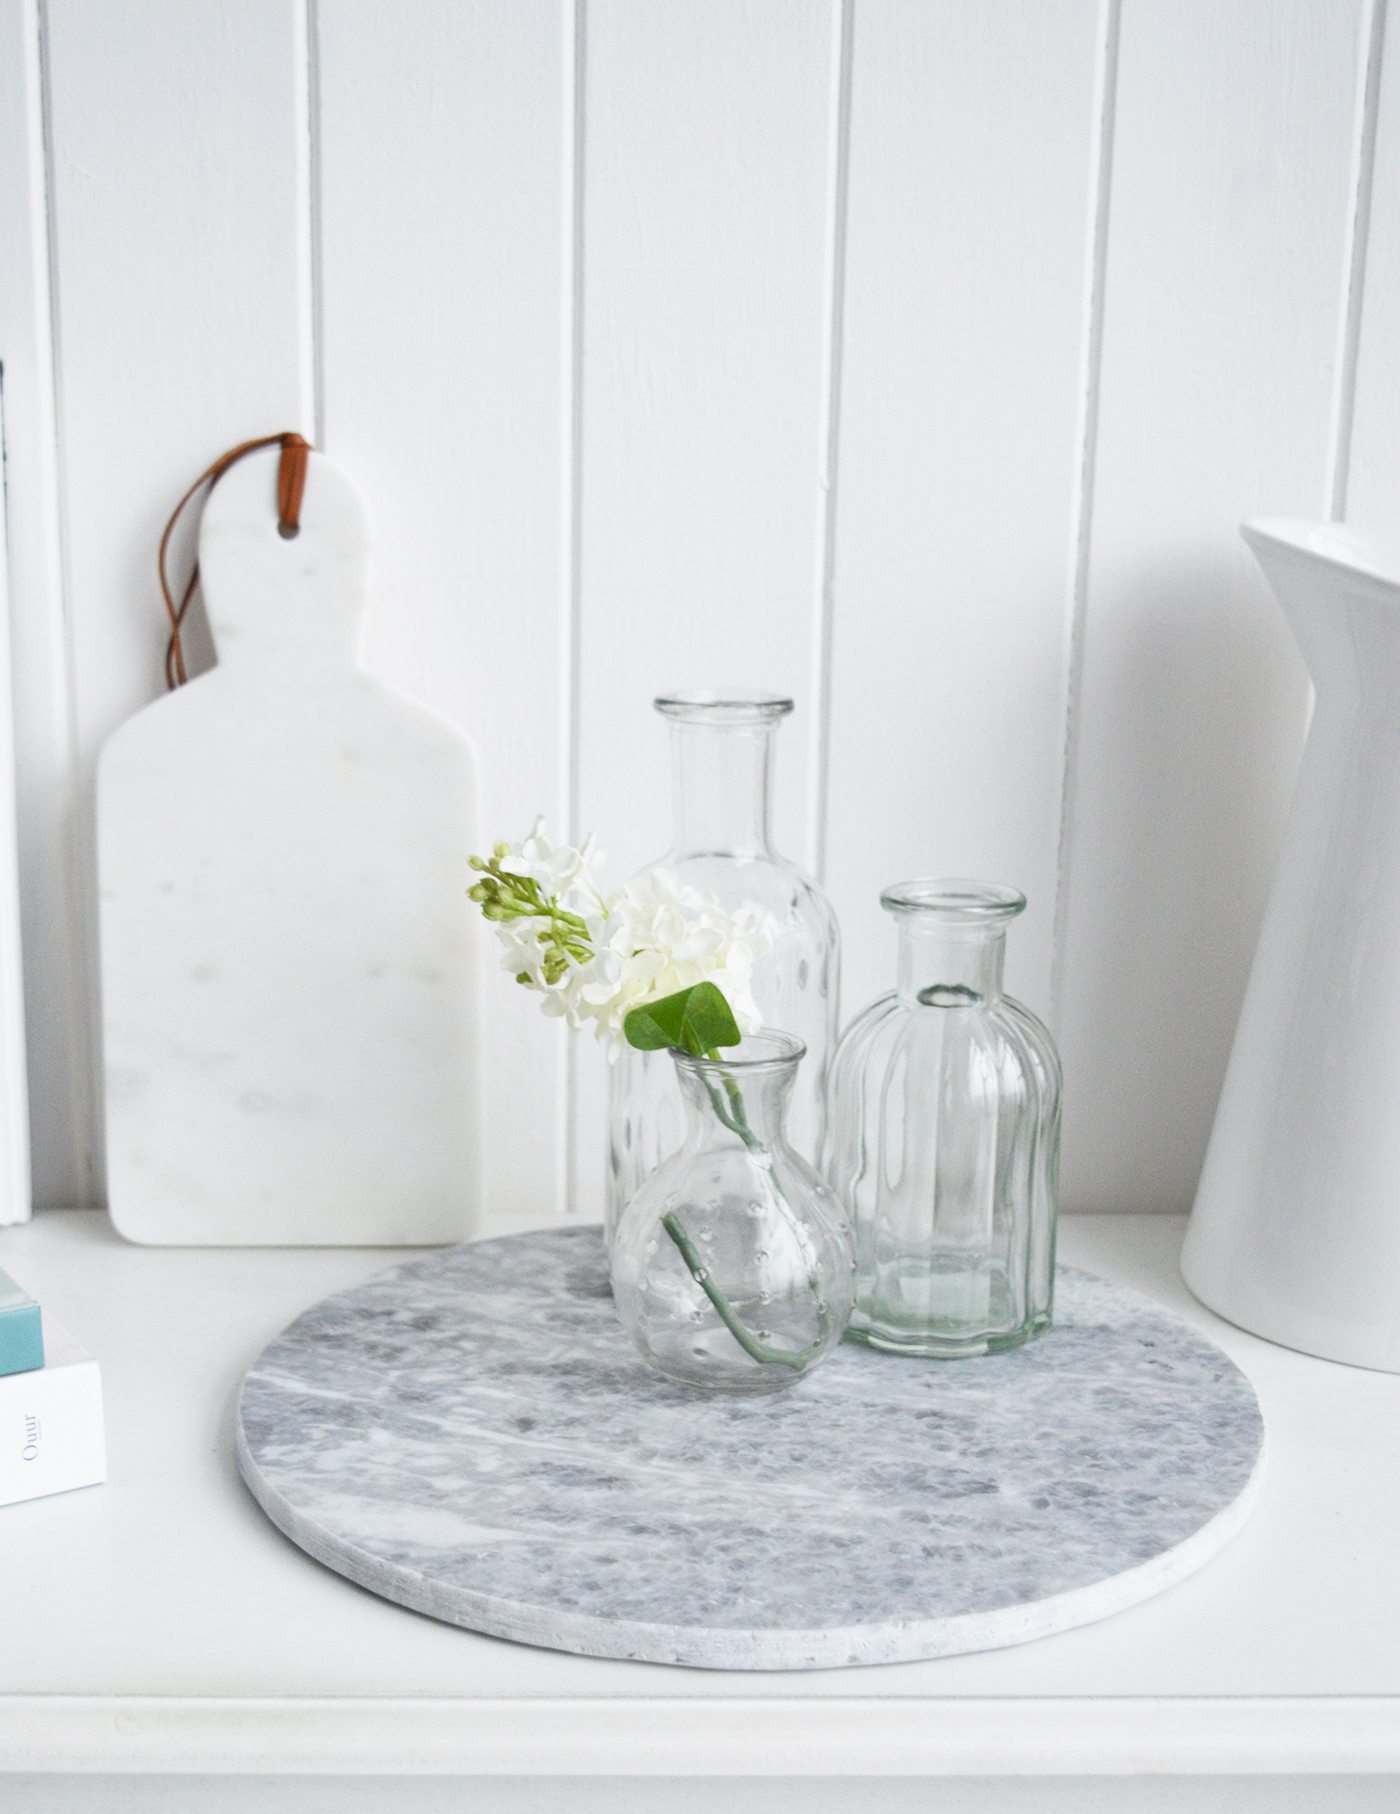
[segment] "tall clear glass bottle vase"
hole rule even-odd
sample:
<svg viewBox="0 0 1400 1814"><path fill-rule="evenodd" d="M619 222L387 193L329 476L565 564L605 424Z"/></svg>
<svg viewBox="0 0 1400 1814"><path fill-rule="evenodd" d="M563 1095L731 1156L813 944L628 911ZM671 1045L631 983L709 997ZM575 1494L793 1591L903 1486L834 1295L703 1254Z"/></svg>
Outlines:
<svg viewBox="0 0 1400 1814"><path fill-rule="evenodd" d="M787 1121L790 1143L803 1158L815 1164L824 1125L827 1072L836 1041L839 1004L839 936L835 916L823 891L804 871L772 850L769 833L774 734L794 703L785 697L731 692L725 696L673 694L656 698L655 707L670 724L675 842L661 864L693 887L712 892L727 912L750 906L761 909L772 946L754 965L754 995L765 1025L797 1036L808 1048ZM610 1077L610 1124L605 1233L609 1246L620 1212L645 1179L683 1143L685 1120L675 1069L667 1052L643 1053L627 1048L615 1063Z"/></svg>

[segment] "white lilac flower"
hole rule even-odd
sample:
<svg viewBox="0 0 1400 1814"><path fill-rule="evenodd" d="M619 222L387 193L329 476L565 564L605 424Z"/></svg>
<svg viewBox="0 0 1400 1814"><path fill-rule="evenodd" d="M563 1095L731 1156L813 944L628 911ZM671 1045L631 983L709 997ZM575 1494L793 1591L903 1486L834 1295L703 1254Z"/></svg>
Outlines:
<svg viewBox="0 0 1400 1814"><path fill-rule="evenodd" d="M572 979L580 1016L594 1020L597 1037L608 1045L610 1058L615 1058L623 1045L622 1022L630 1009L707 980L722 989L742 1031L755 1032L762 1022L752 995L752 960L771 944L752 908L732 916L725 913L714 895L690 887L662 868L634 880L607 902L607 916L590 932L597 956Z"/></svg>
<svg viewBox="0 0 1400 1814"><path fill-rule="evenodd" d="M499 858L502 873L525 877L537 881L544 896L559 898L562 904L569 905L568 896L586 891L591 903L598 899L591 875L605 860L605 853L597 848L595 837L590 833L581 849L551 844L546 835L544 815L539 815L528 837Z"/></svg>
<svg viewBox="0 0 1400 1814"><path fill-rule="evenodd" d="M549 931L550 922L544 918L522 918L497 925L497 936L505 947L500 963L500 969L519 978L524 976L531 987L542 990L550 988L544 974L546 951L542 939Z"/></svg>
<svg viewBox="0 0 1400 1814"><path fill-rule="evenodd" d="M541 817L520 845L498 844L490 859L470 859L483 878L471 890L504 946L501 968L543 996L542 1011L577 1028L590 1023L614 1059L624 1045L623 1020L633 1008L708 980L722 990L742 1031L755 1032L762 1022L752 995L752 962L772 944L755 909L727 915L714 895L691 887L663 868L655 869L604 900L592 876L604 858L591 835L581 849L549 843Z"/></svg>

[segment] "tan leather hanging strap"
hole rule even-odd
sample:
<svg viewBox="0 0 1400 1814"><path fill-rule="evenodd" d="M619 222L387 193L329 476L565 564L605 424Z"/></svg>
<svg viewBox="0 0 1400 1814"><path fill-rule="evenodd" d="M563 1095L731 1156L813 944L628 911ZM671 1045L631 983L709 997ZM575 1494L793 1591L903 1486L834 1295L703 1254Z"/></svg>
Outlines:
<svg viewBox="0 0 1400 1814"><path fill-rule="evenodd" d="M176 606L167 578L166 564L169 541L182 512L203 485L213 486L232 465L255 450L278 444L282 449L277 486L278 528L282 537L291 538L299 532L299 516L303 498L310 447L303 437L291 431L243 442L222 455L194 483L176 506L161 538L158 561L160 583L171 626L165 661L165 675L168 688L173 690L187 681L181 642L181 630L199 580L198 560L194 565L180 602Z"/></svg>
<svg viewBox="0 0 1400 1814"><path fill-rule="evenodd" d="M299 529L299 516L303 497L310 447L300 435L291 434L282 436L282 454L279 464L277 492L279 519L279 533L285 538L295 537Z"/></svg>

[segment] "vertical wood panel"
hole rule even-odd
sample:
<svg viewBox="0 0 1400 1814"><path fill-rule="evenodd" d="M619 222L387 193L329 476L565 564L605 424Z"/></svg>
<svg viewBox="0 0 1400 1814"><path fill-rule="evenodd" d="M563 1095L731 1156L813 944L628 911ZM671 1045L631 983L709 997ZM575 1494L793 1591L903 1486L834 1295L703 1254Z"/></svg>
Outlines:
<svg viewBox="0 0 1400 1814"><path fill-rule="evenodd" d="M96 752L107 732L160 690L164 630L154 559L165 517L190 481L214 456L241 439L288 427L311 433L307 234L304 12L297 0L152 0L139 8L90 6L82 0L49 0L48 17L59 353L59 438L78 751L78 899L83 925L94 1100L97 1044L96 949L91 847L91 782ZM101 1150L96 1117L85 1131L93 1156Z"/></svg>
<svg viewBox="0 0 1400 1814"><path fill-rule="evenodd" d="M829 257L827 231L832 25L830 6L799 0L659 7L644 0L592 0L587 21L584 445L580 658L579 821L607 846L615 879L662 855L670 839L666 734L649 701L667 687L736 684L776 687L794 695L798 710L779 736L776 841L786 854L806 862L814 775L807 734L821 587L823 335ZM578 1052L578 1213L601 1214L605 1068L590 1040Z"/></svg>
<svg viewBox="0 0 1400 1814"><path fill-rule="evenodd" d="M877 903L881 886L914 875L977 875L1023 888L1031 907L1010 935L1008 984L1042 1013L1048 1009L1064 730L1066 644L1093 220L1095 77L1100 24L1096 0L1031 10L1009 0L972 7L913 0L873 0L857 9L853 58L844 370L832 670L828 883L842 921L846 954L845 1018L893 984L895 932Z"/></svg>
<svg viewBox="0 0 1400 1814"><path fill-rule="evenodd" d="M89 1187L82 1163L87 1123L80 1107L89 1083L83 1021L87 1004L73 965L74 924L69 901L69 804L72 784L67 656L59 536L39 22L34 0L2 0L0 10L0 327L5 423L5 498L14 710L15 786L21 885L34 1199L43 1204L79 1201Z"/></svg>
<svg viewBox="0 0 1400 1814"><path fill-rule="evenodd" d="M1358 60L1365 31L1362 0L1282 0L1270 6L1221 8L1208 0L1126 0L1122 16L1092 552L1068 875L1062 1040L1066 1072L1064 1197L1069 1208L1185 1210L1191 1202L1288 803L1305 718L1305 675L1281 616L1237 536L1240 518L1258 514L1326 515L1335 363L1345 302Z"/></svg>
<svg viewBox="0 0 1400 1814"><path fill-rule="evenodd" d="M1346 520L1356 525L1400 533L1400 4L1386 7L1370 198L1367 252L1357 365Z"/></svg>
<svg viewBox="0 0 1400 1814"><path fill-rule="evenodd" d="M482 771L482 843L522 836L542 810L556 836L566 831L569 671L564 449L568 401L566 11L556 0L416 0L411 8L387 8L375 0L336 0L319 8L318 35L326 449L352 472L370 500L375 562L367 656L375 672L448 715L476 740ZM486 1205L493 1224L546 1221L563 1209L565 1153L565 1034L496 969L493 949L483 976L486 1071ZM463 889L472 883L463 828Z"/></svg>
<svg viewBox="0 0 1400 1814"><path fill-rule="evenodd" d="M5 521L0 514L0 1225L28 1221L31 1210L27 1081L15 805L15 783L9 621L8 551ZM6 448L3 394L0 390L0 448Z"/></svg>

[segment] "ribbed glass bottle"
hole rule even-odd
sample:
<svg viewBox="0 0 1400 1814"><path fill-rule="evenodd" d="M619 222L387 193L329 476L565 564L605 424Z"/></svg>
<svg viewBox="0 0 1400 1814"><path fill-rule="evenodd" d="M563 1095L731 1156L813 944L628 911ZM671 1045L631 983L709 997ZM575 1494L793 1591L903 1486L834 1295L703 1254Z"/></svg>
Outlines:
<svg viewBox="0 0 1400 1814"><path fill-rule="evenodd" d="M750 905L761 910L772 945L755 963L752 989L763 1023L801 1039L807 1050L788 1115L788 1140L800 1156L815 1164L824 1127L827 1079L838 1028L839 938L835 916L825 895L811 877L772 850L769 830L775 731L794 705L789 698L734 691L722 695L675 693L653 702L670 726L675 834L672 850L660 862L688 885L712 892L728 913ZM642 1053L627 1047L610 1070L610 1126L605 1232L609 1246L621 1210L647 1177L682 1144L685 1119L675 1068L666 1052Z"/></svg>
<svg viewBox="0 0 1400 1814"><path fill-rule="evenodd" d="M887 889L880 902L899 922L898 988L869 1006L844 1032L833 1065L822 1171L854 1216L857 1251L856 1303L848 1335L887 1351L952 1358L1011 1349L1049 1327L1052 1304L1061 1086L1058 1056L1047 1028L1001 990L1007 924L1027 903L1015 890L969 881L913 881Z"/></svg>

